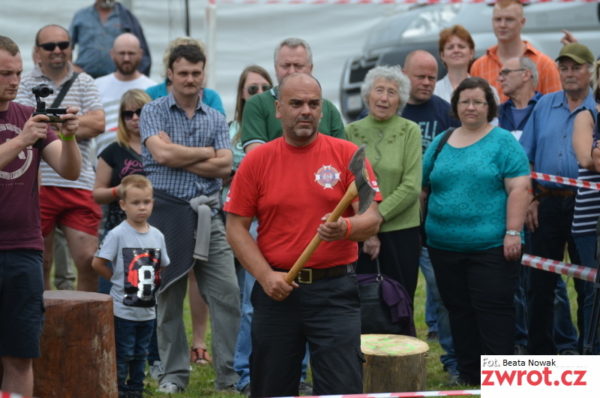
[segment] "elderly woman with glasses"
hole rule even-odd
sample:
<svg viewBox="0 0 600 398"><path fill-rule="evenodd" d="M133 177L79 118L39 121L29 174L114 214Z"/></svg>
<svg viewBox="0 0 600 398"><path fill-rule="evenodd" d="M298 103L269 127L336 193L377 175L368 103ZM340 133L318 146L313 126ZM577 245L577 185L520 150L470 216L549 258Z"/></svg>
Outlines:
<svg viewBox="0 0 600 398"><path fill-rule="evenodd" d="M380 66L368 71L360 93L369 111L368 116L347 126L346 133L349 140L359 145L366 145L366 154L376 174L383 200L379 205L379 210L384 220L379 234L370 238L363 244L357 267L358 273L375 273L377 261L382 273L396 280L404 286L412 301L416 287L418 274L420 216L419 211L419 196L421 184L421 132L417 124L399 116L408 100L410 89L410 82L399 67Z"/></svg>
<svg viewBox="0 0 600 398"><path fill-rule="evenodd" d="M452 110L462 125L455 130L442 133L433 141L424 155L423 170L424 193L427 194L428 211L425 226L429 251L441 297L448 311L461 381L466 384L480 384L480 354L509 355L513 353L515 332L514 296L520 264L523 226L530 197L529 163L522 147L510 132L489 124L496 115L497 106L490 86L483 78L469 77L461 82L454 92L451 101Z"/></svg>

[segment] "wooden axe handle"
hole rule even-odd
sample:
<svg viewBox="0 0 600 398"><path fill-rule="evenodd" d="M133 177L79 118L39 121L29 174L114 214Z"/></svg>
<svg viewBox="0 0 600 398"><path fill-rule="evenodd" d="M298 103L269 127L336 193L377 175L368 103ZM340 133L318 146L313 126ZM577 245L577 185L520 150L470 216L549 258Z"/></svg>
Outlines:
<svg viewBox="0 0 600 398"><path fill-rule="evenodd" d="M318 234L315 235L288 272L285 278L290 285L308 261L321 242ZM356 197L357 197L358 193L354 180L349 186L344 195L335 208L330 214L326 220L326 222L336 222Z"/></svg>

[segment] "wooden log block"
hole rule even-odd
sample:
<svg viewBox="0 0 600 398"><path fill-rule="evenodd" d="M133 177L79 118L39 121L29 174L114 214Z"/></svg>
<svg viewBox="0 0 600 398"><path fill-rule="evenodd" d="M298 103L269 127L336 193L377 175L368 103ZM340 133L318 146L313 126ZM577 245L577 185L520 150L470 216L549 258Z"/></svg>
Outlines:
<svg viewBox="0 0 600 398"><path fill-rule="evenodd" d="M428 344L414 337L401 335L371 334L361 335L361 348L366 360L363 366L363 391L367 393L388 392L401 392L420 391L425 388L426 380L426 355L429 350Z"/></svg>
<svg viewBox="0 0 600 398"><path fill-rule="evenodd" d="M58 397L63 398L118 398L116 371L116 358L114 336L114 324L112 299L109 295L87 292L57 290L59 291L44 291L45 316L44 328L41 340L41 358L34 360L34 396L46 398Z"/></svg>

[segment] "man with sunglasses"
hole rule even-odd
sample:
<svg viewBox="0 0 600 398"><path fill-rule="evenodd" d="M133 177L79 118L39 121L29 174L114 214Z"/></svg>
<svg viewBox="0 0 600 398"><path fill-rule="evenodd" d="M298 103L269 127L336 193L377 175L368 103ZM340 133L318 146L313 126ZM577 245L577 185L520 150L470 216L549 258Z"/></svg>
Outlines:
<svg viewBox="0 0 600 398"><path fill-rule="evenodd" d="M8 37L0 36L0 201L1 205L0 214L0 359L3 370L0 390L28 396L33 396L33 375L32 358L40 357L40 339L43 322L43 281L41 269L43 242L41 234L38 189L38 166L41 159L63 177L73 180L79 177L81 160L79 150L73 138L78 126L75 108L67 108L67 114L60 116L63 121L58 132L49 128L47 115L32 115L34 109L14 102L22 70L22 59L18 46Z"/></svg>
<svg viewBox="0 0 600 398"><path fill-rule="evenodd" d="M54 92L42 99L52 108L74 106L80 109L80 123L75 137L82 155L81 176L75 181L64 180L45 161L40 164L41 176L40 200L42 219L42 231L44 238L44 277L46 289L50 289L50 277L54 251L54 232L56 226L62 230L66 238L70 252L78 271L77 290L97 291L97 275L91 267L91 263L98 244L97 234L101 215L100 209L92 197L94 174L91 161L91 139L104 131L104 115L98 91L92 78L84 73L75 75L70 61L72 55L69 32L59 25L47 25L39 30L35 37L35 47L33 55L36 66L33 71L23 76L19 88L16 101L29 106L36 106L36 100L31 88L44 83ZM59 104L52 104L65 85L69 87Z"/></svg>
<svg viewBox="0 0 600 398"><path fill-rule="evenodd" d="M251 97L245 104L241 126L241 139L244 150L248 152L258 146L281 136L282 132L281 122L276 118L275 103L279 90L277 86L264 93ZM312 52L309 44L304 40L297 38L287 38L276 47L274 59L276 76L279 83L288 75L292 73L312 73L313 66L312 59ZM340 138L345 138L344 126L339 112L331 102L324 98L322 106L322 114L319 127L321 133Z"/></svg>
<svg viewBox="0 0 600 398"><path fill-rule="evenodd" d="M130 33L123 33L116 38L110 53L116 68L115 72L100 77L95 80L97 86L100 93L102 103L106 116L106 129L105 133L96 138L96 153L98 154L111 143L115 141L118 122L118 113L122 95L127 91L131 89L139 89L144 90L152 86L156 85L156 83L138 70L143 54L139 39L134 35Z"/></svg>

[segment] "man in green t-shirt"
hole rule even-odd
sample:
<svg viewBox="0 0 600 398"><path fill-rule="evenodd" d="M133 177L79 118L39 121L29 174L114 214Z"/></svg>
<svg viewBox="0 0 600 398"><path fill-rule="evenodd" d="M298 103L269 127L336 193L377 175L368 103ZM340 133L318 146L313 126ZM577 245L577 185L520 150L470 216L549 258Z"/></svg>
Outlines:
<svg viewBox="0 0 600 398"><path fill-rule="evenodd" d="M241 138L244 151L248 152L257 146L282 136L282 129L280 120L275 117L275 101L278 95L278 86L268 91L254 96L247 101L244 108L241 126ZM274 63L277 79L279 84L284 77L292 73L312 73L313 65L311 48L307 42L298 38L286 38L275 48ZM339 112L331 102L324 99L322 105L322 117L318 128L321 133L336 137L345 139L344 126Z"/></svg>

